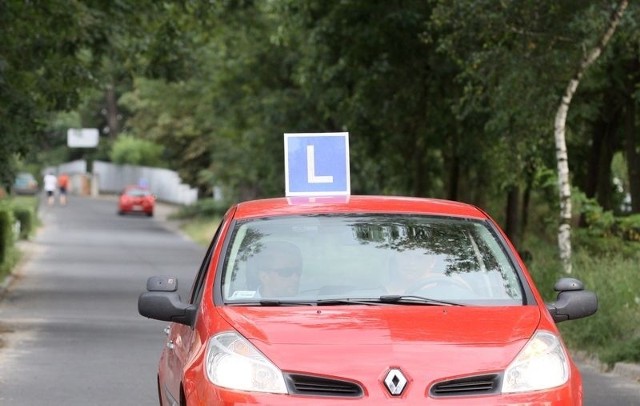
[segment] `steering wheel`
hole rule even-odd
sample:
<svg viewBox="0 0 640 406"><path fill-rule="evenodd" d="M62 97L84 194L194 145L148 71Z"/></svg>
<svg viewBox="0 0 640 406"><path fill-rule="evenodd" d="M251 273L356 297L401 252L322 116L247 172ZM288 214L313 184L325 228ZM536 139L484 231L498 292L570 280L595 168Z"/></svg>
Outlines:
<svg viewBox="0 0 640 406"><path fill-rule="evenodd" d="M421 291L431 291L429 290L445 291L450 288L453 288L467 292L473 293L471 286L461 279L453 277L449 277L444 275L434 275L418 280L413 287L407 289L407 294L415 294ZM433 285L435 286L428 286Z"/></svg>

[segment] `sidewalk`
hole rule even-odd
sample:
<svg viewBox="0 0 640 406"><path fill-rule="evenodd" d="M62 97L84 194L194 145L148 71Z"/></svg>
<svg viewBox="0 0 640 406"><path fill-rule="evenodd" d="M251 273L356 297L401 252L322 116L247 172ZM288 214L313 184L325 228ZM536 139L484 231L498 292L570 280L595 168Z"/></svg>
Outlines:
<svg viewBox="0 0 640 406"><path fill-rule="evenodd" d="M184 220L180 220L170 219L169 217L180 209L180 206L173 204L156 201L156 204L154 212L154 219L163 225L163 226L171 231L178 233L189 239L189 238L186 234L182 232L181 227L184 223Z"/></svg>

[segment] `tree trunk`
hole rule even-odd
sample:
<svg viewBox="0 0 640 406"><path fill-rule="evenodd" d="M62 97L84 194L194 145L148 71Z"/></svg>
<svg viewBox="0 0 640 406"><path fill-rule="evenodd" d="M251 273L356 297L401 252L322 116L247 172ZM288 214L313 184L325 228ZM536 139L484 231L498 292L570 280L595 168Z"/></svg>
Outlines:
<svg viewBox="0 0 640 406"><path fill-rule="evenodd" d="M118 135L119 130L118 117L118 112L116 96L114 86L110 84L106 88L106 92L107 118L107 123L109 130L109 137L112 139L116 139Z"/></svg>
<svg viewBox="0 0 640 406"><path fill-rule="evenodd" d="M636 120L636 102L633 96L638 84L638 70L640 70L640 64L636 56L632 61L629 68L629 81L626 85L626 108L624 114L624 141L628 175L629 181L629 190L631 197L631 207L632 213L640 213L640 155L638 152L638 142Z"/></svg>
<svg viewBox="0 0 640 406"><path fill-rule="evenodd" d="M596 46L583 59L574 75L569 82L557 111L554 124L554 134L556 150L560 207L560 219L558 233L558 244L560 256L564 272L568 274L572 273L571 258L571 217L572 213L571 200L571 189L568 164L568 157L566 145L565 128L569 106L582 77L587 69L600 55L615 31L628 4L628 0L621 0L617 8L611 15L608 28Z"/></svg>
<svg viewBox="0 0 640 406"><path fill-rule="evenodd" d="M531 198L531 193L533 189L534 177L533 169L526 170L526 178L525 187L522 198L521 202L520 215L520 228L519 226L520 237L519 239L521 244L524 245L527 233L528 227L529 214L529 210Z"/></svg>
<svg viewBox="0 0 640 406"><path fill-rule="evenodd" d="M597 203L606 211L614 210L612 175L611 165L615 151L617 150L617 136L619 124L617 111L611 117L611 121L604 127L603 142L600 149L598 159L598 164L594 175L597 184L596 193Z"/></svg>
<svg viewBox="0 0 640 406"><path fill-rule="evenodd" d="M520 199L520 190L518 186L512 185L507 192L507 201L505 217L505 232L516 249L520 249L519 227L520 223L519 219Z"/></svg>
<svg viewBox="0 0 640 406"><path fill-rule="evenodd" d="M452 200L458 200L459 198L458 192L459 188L460 172L460 167L461 163L458 152L458 135L454 133L451 138L451 142L449 146L451 153L449 161L448 169L447 196L446 194L447 199Z"/></svg>
<svg viewBox="0 0 640 406"><path fill-rule="evenodd" d="M600 114L592 128L591 143L587 165L587 170L584 177L583 190L587 198L595 198L598 190L598 168L600 161L601 152L605 138L606 128L607 126L603 118L603 114ZM584 213L580 217L579 227L584 227L588 226Z"/></svg>

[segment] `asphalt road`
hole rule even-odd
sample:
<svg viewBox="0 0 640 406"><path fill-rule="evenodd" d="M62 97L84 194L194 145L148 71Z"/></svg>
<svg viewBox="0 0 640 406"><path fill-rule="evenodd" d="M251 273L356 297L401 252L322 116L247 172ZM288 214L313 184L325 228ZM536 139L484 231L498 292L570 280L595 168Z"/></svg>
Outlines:
<svg viewBox="0 0 640 406"><path fill-rule="evenodd" d="M157 405L155 377L158 358L164 342L164 323L143 318L137 312L137 296L144 290L147 277L153 275L176 275L180 281L179 291L185 298L206 250L176 232L162 219L166 214L166 206L161 206L155 218L140 216L117 216L115 199L71 197L68 206L42 207L41 214L44 225L32 242L26 244L28 258L18 270L0 302L0 405ZM586 363L580 366L583 374L586 406L640 405L640 382L614 374L604 373Z"/></svg>
<svg viewBox="0 0 640 406"><path fill-rule="evenodd" d="M163 227L159 219L142 216L117 216L115 200L71 197L67 206L42 207L41 214L44 225L27 248L30 258L19 270L0 304L0 384L0 405L157 405L156 370L158 359L165 337L162 331L166 323L142 318L137 311L137 297L144 290L147 277L156 274L178 276L181 283L179 289L185 298L206 249Z"/></svg>

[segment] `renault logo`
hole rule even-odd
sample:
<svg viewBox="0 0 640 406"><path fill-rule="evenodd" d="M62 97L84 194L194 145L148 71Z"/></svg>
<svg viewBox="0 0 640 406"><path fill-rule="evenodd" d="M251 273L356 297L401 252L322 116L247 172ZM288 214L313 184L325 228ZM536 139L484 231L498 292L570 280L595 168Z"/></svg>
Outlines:
<svg viewBox="0 0 640 406"><path fill-rule="evenodd" d="M387 374L385 380L384 378L384 383L389 392L393 396L400 396L407 384L407 380L401 370L396 368L391 368Z"/></svg>

